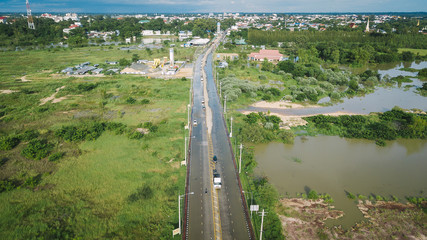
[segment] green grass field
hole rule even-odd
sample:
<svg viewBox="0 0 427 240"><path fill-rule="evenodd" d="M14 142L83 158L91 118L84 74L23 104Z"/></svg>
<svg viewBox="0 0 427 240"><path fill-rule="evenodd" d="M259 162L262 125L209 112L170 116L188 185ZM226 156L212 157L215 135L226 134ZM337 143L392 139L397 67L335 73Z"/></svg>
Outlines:
<svg viewBox="0 0 427 240"><path fill-rule="evenodd" d="M177 195L184 190L186 168L178 166L183 159L184 126L187 115L186 110L190 82L179 79L149 79L137 76L110 75L102 78L92 77L79 78L71 77L52 77L51 74L65 67L88 61L96 63L108 60L117 60L123 57L130 58L133 53L138 53L143 60L145 51L98 50L93 47L53 52L44 51L0 52L1 90L9 89L19 91L8 94L0 94L2 116L0 120L0 137L17 136L30 129L37 131L39 139L46 139L53 147L51 153L60 152L66 153L62 159L52 162L46 157L38 161L25 158L20 152L29 144L24 140L11 150L0 150L0 181L13 181L17 187L12 190L0 191L0 239L171 239L172 230L178 227ZM152 122L159 130L144 135L141 139L130 139L126 133L118 134L107 130L95 141L68 142L56 136L55 131L65 125L76 125L95 121L124 123L131 132L146 122ZM67 97L63 101L55 103L51 101L41 106L40 99L50 96L61 86L65 86L55 97ZM178 56L192 56L194 49L178 49ZM80 84L95 84L95 88L88 91L79 89ZM17 81L25 74L30 82ZM131 97L137 101L132 104L126 101ZM35 184L27 180L38 179ZM144 98L150 102L143 103Z"/></svg>
<svg viewBox="0 0 427 240"><path fill-rule="evenodd" d="M416 49L404 48L400 48L399 47L398 52L401 53L405 51L408 51L413 53L413 54L417 55L419 54L421 56L427 56L427 49Z"/></svg>

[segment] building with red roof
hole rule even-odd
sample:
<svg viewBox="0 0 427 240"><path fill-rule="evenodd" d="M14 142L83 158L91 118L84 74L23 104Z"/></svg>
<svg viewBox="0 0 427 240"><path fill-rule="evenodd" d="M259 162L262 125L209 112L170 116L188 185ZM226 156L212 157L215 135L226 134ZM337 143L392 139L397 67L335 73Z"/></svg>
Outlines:
<svg viewBox="0 0 427 240"><path fill-rule="evenodd" d="M260 52L256 53L257 52L252 53L248 56L248 60L257 61L264 61L264 59L267 59L269 61L273 61L275 62L282 61L284 58L283 54L280 54L278 50L260 50Z"/></svg>

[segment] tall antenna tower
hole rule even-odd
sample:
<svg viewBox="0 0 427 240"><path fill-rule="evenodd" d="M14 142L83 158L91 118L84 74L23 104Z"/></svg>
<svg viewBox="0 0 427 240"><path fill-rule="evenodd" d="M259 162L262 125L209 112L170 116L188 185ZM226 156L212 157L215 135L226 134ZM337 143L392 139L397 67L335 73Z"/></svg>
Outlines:
<svg viewBox="0 0 427 240"><path fill-rule="evenodd" d="M28 25L29 29L31 29L35 30L35 27L31 13L30 5L29 4L29 0L26 0L27 15L28 21Z"/></svg>

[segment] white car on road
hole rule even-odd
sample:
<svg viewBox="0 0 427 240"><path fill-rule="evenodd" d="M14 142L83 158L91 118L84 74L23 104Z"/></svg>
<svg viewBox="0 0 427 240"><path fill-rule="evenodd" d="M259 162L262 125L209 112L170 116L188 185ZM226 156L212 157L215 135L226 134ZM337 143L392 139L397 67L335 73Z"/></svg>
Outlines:
<svg viewBox="0 0 427 240"><path fill-rule="evenodd" d="M197 126L197 120L194 120L193 122L193 126Z"/></svg>

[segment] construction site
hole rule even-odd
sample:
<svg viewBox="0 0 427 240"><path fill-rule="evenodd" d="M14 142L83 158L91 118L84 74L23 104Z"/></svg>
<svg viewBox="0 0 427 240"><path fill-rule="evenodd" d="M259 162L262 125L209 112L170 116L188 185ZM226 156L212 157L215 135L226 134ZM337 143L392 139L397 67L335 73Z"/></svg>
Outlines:
<svg viewBox="0 0 427 240"><path fill-rule="evenodd" d="M119 74L133 74L142 75L155 78L173 78L192 77L192 67L185 61L175 61L174 56L174 49L170 47L169 52L169 59L166 57L153 59L152 61L146 60L139 60L135 63L133 63L128 67L124 68Z"/></svg>

